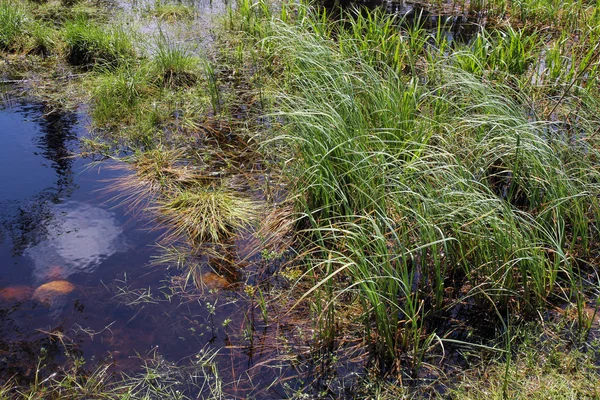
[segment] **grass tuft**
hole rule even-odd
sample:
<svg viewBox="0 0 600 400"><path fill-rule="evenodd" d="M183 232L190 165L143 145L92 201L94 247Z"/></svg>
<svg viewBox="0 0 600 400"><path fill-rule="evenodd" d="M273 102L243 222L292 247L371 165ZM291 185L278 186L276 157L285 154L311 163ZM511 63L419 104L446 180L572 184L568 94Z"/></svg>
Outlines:
<svg viewBox="0 0 600 400"><path fill-rule="evenodd" d="M246 228L257 218L259 211L257 203L230 190L220 187L213 188L198 188L182 191L174 196L161 201L157 210L170 229L173 237L189 237L192 243L199 244L205 242L220 242L242 229Z"/></svg>
<svg viewBox="0 0 600 400"><path fill-rule="evenodd" d="M141 65L134 67L128 66L119 67L115 69L107 69L100 75L95 83L92 95L92 115L96 124L103 126L112 126L134 120L138 112L137 108L144 99L155 91L153 86L150 82L150 74L147 68Z"/></svg>
<svg viewBox="0 0 600 400"><path fill-rule="evenodd" d="M166 0L156 0L153 5L149 5L148 8L147 13L163 21L172 22L184 20L191 20L195 17L196 13L195 9L192 5L188 5L180 3L176 3Z"/></svg>
<svg viewBox="0 0 600 400"><path fill-rule="evenodd" d="M10 0L0 0L0 50L11 51L17 50L23 46L22 37L25 33L26 27L28 20L24 10L20 7L18 3Z"/></svg>
<svg viewBox="0 0 600 400"><path fill-rule="evenodd" d="M66 23L64 29L64 39L66 43L67 51L67 59L70 64L86 68L99 67L116 67L120 64L132 59L135 55L134 45L131 39L131 33L126 31L123 27L114 25L112 26L102 26L86 17L82 16Z"/></svg>
<svg viewBox="0 0 600 400"><path fill-rule="evenodd" d="M198 58L192 54L192 48L183 44L172 43L164 35L160 35L157 41L155 50L152 60L152 67L159 85L171 88L189 86L197 82L198 77L197 70L199 62Z"/></svg>

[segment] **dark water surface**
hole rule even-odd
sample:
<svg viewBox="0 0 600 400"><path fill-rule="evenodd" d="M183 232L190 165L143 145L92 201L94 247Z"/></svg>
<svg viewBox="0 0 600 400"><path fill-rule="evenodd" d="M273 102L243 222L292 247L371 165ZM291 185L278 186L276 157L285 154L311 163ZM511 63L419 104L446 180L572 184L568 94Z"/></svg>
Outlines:
<svg viewBox="0 0 600 400"><path fill-rule="evenodd" d="M0 385L11 378L24 385L35 379L37 364L44 365L40 374L42 378L66 367L73 356L86 360L86 367L92 370L101 363L110 362L112 369L134 374L140 371L145 359L163 360L170 365L191 365L202 354L218 352L215 359L223 382L238 382L226 391L242 398L268 387L268 393L260 393L257 398L285 398L280 385L273 383L283 375L290 375L282 365L275 371L256 366L274 354L273 334L261 321L259 307L244 292L242 283L217 291L192 290L193 296L174 294L172 281L186 272L160 264L149 267L159 250L156 244L162 232L152 231L150 218L137 219L126 206L112 200L111 182L127 173L126 168L110 168L117 164L112 160L91 168L87 160L75 157L80 137L86 135L85 114L54 110L45 104L25 99L7 98L0 105ZM37 295L41 286L56 281L68 282L74 289L69 293L47 298Z"/></svg>
<svg viewBox="0 0 600 400"><path fill-rule="evenodd" d="M235 312L235 305L228 306L223 295L218 308L219 316L210 317L205 302L176 303L168 300L165 279L169 278L165 267L148 268L152 256L157 254L155 243L160 233L148 230L148 220L137 220L127 213L127 208L112 201L107 189L111 180L127 172L110 168L110 162L89 169L87 161L71 156L78 150L78 137L85 134L83 115L53 110L43 104L21 100L8 100L0 107L0 383L11 377L24 381L33 377L40 354L45 353L49 371L63 363L65 349L92 361L109 359L120 369L136 369L140 356L160 348L161 354L175 361L192 354L212 342L216 348L222 346L227 335L222 328L222 321ZM36 288L53 281L67 281L75 287L71 293L52 297L49 302L33 294Z"/></svg>
<svg viewBox="0 0 600 400"><path fill-rule="evenodd" d="M155 234L143 228L144 223L130 218L123 207L115 207L106 191L108 181L123 173L107 168L86 168L87 161L72 156L78 149L78 136L84 133L82 116L74 113L54 110L40 103L9 99L0 104L0 289L0 375L3 380L14 374L28 376L43 346L50 355L59 356L59 346L51 340L46 332L73 334L76 340L78 335L72 329L77 326L96 330L125 317L120 309L111 304L112 293L104 286L125 273L135 276L148 271L143 268L154 251ZM33 294L36 288L53 281L68 281L76 288L69 294L55 296L51 301L38 301ZM74 347L91 355L99 355L111 350L117 351L117 343L88 343L81 339Z"/></svg>

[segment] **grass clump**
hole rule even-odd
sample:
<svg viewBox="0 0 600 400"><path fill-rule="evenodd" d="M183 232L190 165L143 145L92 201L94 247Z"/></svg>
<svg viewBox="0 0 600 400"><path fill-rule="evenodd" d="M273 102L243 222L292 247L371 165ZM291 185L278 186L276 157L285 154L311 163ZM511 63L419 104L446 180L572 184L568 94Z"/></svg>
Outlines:
<svg viewBox="0 0 600 400"><path fill-rule="evenodd" d="M114 25L112 26L103 26L86 17L79 17L74 20L65 23L64 32L64 38L67 50L67 59L70 64L86 68L99 67L115 67L129 60L133 59L135 55L135 51L130 32L125 31L123 27Z"/></svg>
<svg viewBox="0 0 600 400"><path fill-rule="evenodd" d="M30 25L29 31L28 52L45 56L52 54L58 46L59 41L58 34L54 27L46 23L39 21L35 21Z"/></svg>
<svg viewBox="0 0 600 400"><path fill-rule="evenodd" d="M56 49L58 41L58 37L56 29L51 25L33 17L29 9L27 9L21 4L7 0L0 1L0 50L8 52L18 52L48 56Z"/></svg>
<svg viewBox="0 0 600 400"><path fill-rule="evenodd" d="M168 195L172 195L181 189L188 188L201 181L202 177L194 168L189 166L185 159L185 154L183 150L179 149L169 149L159 145L156 149L149 150L134 157L132 164L134 167L139 181L146 185L148 191Z"/></svg>
<svg viewBox="0 0 600 400"><path fill-rule="evenodd" d="M149 5L148 8L147 13L161 20L172 22L183 20L191 20L196 16L196 12L193 6L184 4L180 2L176 3L166 0L156 0L153 5Z"/></svg>
<svg viewBox="0 0 600 400"><path fill-rule="evenodd" d="M134 120L139 112L138 107L142 101L155 91L153 86L150 82L150 77L148 69L140 65L133 68L129 65L119 67L113 70L107 70L100 74L93 88L92 101L93 106L92 113L95 123L101 126L112 126Z"/></svg>
<svg viewBox="0 0 600 400"><path fill-rule="evenodd" d="M154 75L156 78L156 83L165 87L170 88L189 86L195 83L198 78L197 70L199 62L198 57L192 54L192 50L188 45L172 43L164 35L160 35L156 44L151 63Z"/></svg>
<svg viewBox="0 0 600 400"><path fill-rule="evenodd" d="M236 232L249 226L258 217L258 208L255 202L229 189L222 187L202 187L189 190L182 191L162 201L158 210L161 216L170 228L173 237L188 237L194 245L206 242L218 243L231 236Z"/></svg>
<svg viewBox="0 0 600 400"><path fill-rule="evenodd" d="M0 0L0 50L9 51L19 50L23 45L22 41L26 31L26 26L28 22L28 18L22 7L16 2L9 0Z"/></svg>

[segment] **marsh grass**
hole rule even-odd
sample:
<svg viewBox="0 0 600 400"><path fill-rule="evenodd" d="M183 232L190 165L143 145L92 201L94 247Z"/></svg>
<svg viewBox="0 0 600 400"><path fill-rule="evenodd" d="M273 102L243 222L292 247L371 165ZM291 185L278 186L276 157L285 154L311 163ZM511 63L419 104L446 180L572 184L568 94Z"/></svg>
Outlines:
<svg viewBox="0 0 600 400"><path fill-rule="evenodd" d="M59 40L59 36L55 27L51 24L35 18L30 9L25 5L10 1L4 1L0 3L0 49L9 52L22 53L48 56L57 50Z"/></svg>
<svg viewBox="0 0 600 400"><path fill-rule="evenodd" d="M93 0L67 1L68 4L63 3L62 0L50 0L42 2L30 2L35 4L29 7L34 18L39 21L59 27L63 25L67 21L83 17L100 21L105 22L109 13L105 6L100 2Z"/></svg>
<svg viewBox="0 0 600 400"><path fill-rule="evenodd" d="M521 361L513 360L515 321L533 321L556 304L571 303L579 340L588 339L596 316L586 306L583 278L595 271L599 217L598 122L598 14L591 5L570 1L563 7L547 0L471 2L469 7L489 16L491 22L470 42L449 41L442 27L432 32L417 20L409 25L380 11L356 10L338 13L334 22L327 13L290 2L276 8L266 1L242 0L228 9L225 24L235 32L235 55L222 64L196 56L196 49L160 34L146 61L132 62L131 46L111 39L112 29L80 17L65 24L67 48L82 64L100 66L92 100L94 122L106 128L106 136L123 135L126 149L137 149L128 161L135 172L114 187L135 207L150 208L167 228L166 243L186 240L191 253L226 251L226 244L261 218L261 209L245 186L232 183L254 160L247 156L258 142L269 168L279 168L293 209L264 218L263 249L294 253L286 266L298 271L285 304L289 315L303 314L304 341L314 344L323 360L353 341L361 344L367 369L414 383L433 360L444 360L446 348L458 344L481 356L503 360L493 372L497 383L484 388L499 396L518 392ZM477 326L464 327L469 342L453 339L469 320L461 321L461 328L436 323L460 318L459 310L476 318L489 317L496 338L476 336ZM251 142L247 138L253 122L227 113L235 109L273 107ZM251 287L263 325L274 324L269 299ZM191 263L186 280L201 286L202 263ZM245 332L253 344L255 320L250 318Z"/></svg>
<svg viewBox="0 0 600 400"><path fill-rule="evenodd" d="M166 0L156 0L154 4L148 5L148 7L145 11L146 14L151 15L161 20L172 22L186 20L193 20L196 15L196 11L193 5L185 4L181 2L177 2Z"/></svg>
<svg viewBox="0 0 600 400"><path fill-rule="evenodd" d="M183 191L160 202L156 210L169 228L173 237L187 237L195 245L205 242L214 242L218 243L231 236L240 230L248 227L259 215L259 208L256 202L228 189L220 187L207 187Z"/></svg>
<svg viewBox="0 0 600 400"><path fill-rule="evenodd" d="M137 65L133 67L129 65L125 65L114 69L107 69L100 74L93 86L92 101L93 106L92 111L92 115L96 124L103 126L121 124L136 117L138 111L138 107L143 100L155 92L156 90L150 82L150 74L148 68L142 65Z"/></svg>
<svg viewBox="0 0 600 400"><path fill-rule="evenodd" d="M26 25L28 21L26 13L23 9L17 2L8 0L2 0L0 3L0 50L10 50L14 51L19 50L22 45L22 37L25 33Z"/></svg>
<svg viewBox="0 0 600 400"><path fill-rule="evenodd" d="M416 377L427 353L444 343L444 339L425 329L427 319L443 313L464 295L475 302L478 308L502 315L508 310L525 316L545 307L548 301L575 299L563 291L573 287L575 258L586 258L590 247L598 245L585 239L594 236L598 201L598 171L592 167L597 156L595 144L584 140L575 146L561 139L548 141L546 121L527 118L531 101L511 85L528 71L539 49L536 35L515 30L480 35L471 46L486 57L474 56L478 70L456 62L464 50L431 56L422 50L430 34L417 29L397 36L397 43L380 55L376 40L395 36L385 23L387 17L365 11L346 21L347 32L329 40L323 33L332 32L318 15L301 20L299 26L277 23L265 30L252 28L251 32L269 32L264 44L284 67L286 81L278 100L285 123L284 133L272 140L287 143L296 159L292 173L298 209L309 228L301 232L311 241L302 259L316 283L304 296L324 297L327 306L318 310L323 342L327 348L335 339L335 298L353 295L363 304L364 337L371 338L373 351L383 369L405 364ZM515 78L507 86L494 79L492 84L478 76L490 69ZM589 107L569 111L595 126L588 114ZM411 72L426 73L426 81L403 75L405 62ZM426 56L431 58L426 68L418 67ZM404 54L388 58L393 49ZM472 288L462 296L461 287Z"/></svg>
<svg viewBox="0 0 600 400"><path fill-rule="evenodd" d="M29 40L27 45L29 53L38 54L44 56L48 56L54 52L57 48L59 43L59 36L57 31L50 25L43 22L36 21L31 24L29 31Z"/></svg>
<svg viewBox="0 0 600 400"><path fill-rule="evenodd" d="M47 376L42 353L40 361L35 368L36 379L29 385L19 385L11 380L0 386L0 398L29 400L40 399L88 399L92 398L103 399L152 399L185 400L200 397L207 399L223 399L223 386L216 361L217 351L210 349L203 349L194 356L191 363L176 365L168 361L155 351L148 354L144 357L139 356L142 366L138 373L114 371L114 365L109 362L98 362L97 365L88 366L82 358L68 353L68 364L61 370Z"/></svg>
<svg viewBox="0 0 600 400"><path fill-rule="evenodd" d="M456 399L480 399L489 398L493 399L512 398L521 396L534 399L567 399L571 398L594 399L600 397L600 381L597 370L598 348L597 342L591 342L587 345L579 347L569 341L569 327L564 325L565 321L559 319L542 326L531 324L526 324L512 335L515 346L514 362L506 369L502 362L494 362L466 372L463 382L448 392L449 398ZM486 379L479 375L485 370ZM502 383L506 380L507 384Z"/></svg>
<svg viewBox="0 0 600 400"><path fill-rule="evenodd" d="M156 42L152 57L152 69L158 84L171 88L190 86L196 82L198 78L198 72L199 60L197 56L193 55L193 50L191 46L184 43L176 43L168 39L165 35L161 33Z"/></svg>
<svg viewBox="0 0 600 400"><path fill-rule="evenodd" d="M66 45L67 59L70 64L88 69L95 67L114 68L135 57L135 49L132 41L131 32L127 31L125 27L117 25L105 26L101 25L85 16L80 16L75 19L67 21L64 27L64 38Z"/></svg>

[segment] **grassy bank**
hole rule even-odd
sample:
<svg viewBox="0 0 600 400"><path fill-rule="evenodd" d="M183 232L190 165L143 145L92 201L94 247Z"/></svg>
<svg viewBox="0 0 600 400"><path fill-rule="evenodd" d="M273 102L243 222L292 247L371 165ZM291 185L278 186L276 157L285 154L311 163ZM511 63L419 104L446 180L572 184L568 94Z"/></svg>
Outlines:
<svg viewBox="0 0 600 400"><path fill-rule="evenodd" d="M5 54L45 57L49 54L85 75L79 90L89 103L95 136L86 139L87 150L125 161L133 174L114 186L119 198L137 208L149 209L168 230L166 245L185 243L185 250L165 255L164 262L180 265L192 291L203 287L201 265L223 276L234 276L262 320L273 332L274 362L284 359L298 370L296 385L281 385L287 397L310 398L488 397L599 398L597 330L600 193L598 91L600 5L580 2L487 2L440 10L433 4L429 13L440 13L436 23L365 10L329 10L291 3L239 0L222 18L215 46L209 50L161 31L144 41L119 23L109 24L89 11L92 3L76 2L63 17L40 29L51 6L0 1L0 46ZM143 15L168 22L195 19L191 6L160 2L143 9ZM471 37L459 39L448 15L460 16L480 25ZM249 259L265 274L256 279L238 265ZM297 324L299 334L278 337L276 325ZM242 258L236 242L250 238L255 249ZM294 357L297 342L308 343L311 356ZM349 364L360 372L345 377ZM38 51L39 43L48 43L47 51Z"/></svg>
<svg viewBox="0 0 600 400"><path fill-rule="evenodd" d="M318 320L318 343L325 352L343 352L344 343L359 340L369 352L367 367L403 382L423 382L424 374L438 374L446 353L468 342L483 353L492 352L507 365L500 389L508 396L512 347L518 344L512 330L555 307L575 306L574 346L586 346L596 315L583 310L596 307L596 274L598 206L597 75L596 7L582 5L577 14L584 17L577 30L587 33L565 39L563 28L578 23L563 14L542 32L530 25L524 10L491 3L483 9L488 25L466 42L450 40L443 26L426 30L417 19L403 26L400 18L367 10L343 12L333 21L325 16L326 12L283 5L277 12L261 2L240 4L241 18L229 18L230 25L244 32L261 49L276 82L273 114L285 122L263 148L287 149L287 169L295 196L297 229L303 251L297 259L312 285L295 304L309 304ZM559 42L570 42L556 58Z"/></svg>

